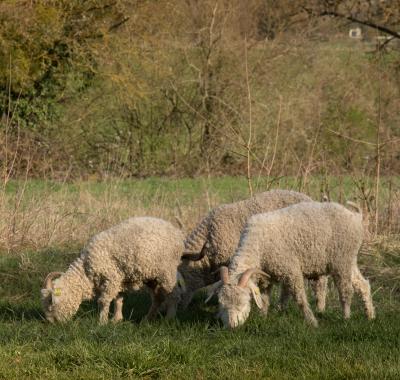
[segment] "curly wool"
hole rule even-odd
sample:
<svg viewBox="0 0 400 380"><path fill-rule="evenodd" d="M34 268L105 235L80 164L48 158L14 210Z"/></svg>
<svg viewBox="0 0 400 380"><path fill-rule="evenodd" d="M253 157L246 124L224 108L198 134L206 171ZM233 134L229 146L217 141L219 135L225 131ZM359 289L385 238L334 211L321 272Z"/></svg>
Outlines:
<svg viewBox="0 0 400 380"><path fill-rule="evenodd" d="M54 280L52 298L57 302L49 302L48 296L43 302L45 308L46 316L52 317L57 320L64 320L73 316L83 300L92 298L96 294L101 309L100 322L106 322L111 301L116 300L116 318L121 319L122 298L118 297L120 292L136 290L144 287L151 292L153 303L148 316L153 317L165 299L171 300L172 309L179 296L179 292L177 288L177 270L183 250L184 237L181 231L168 222L157 218L145 217L136 217L127 220L111 228L96 235L87 243L80 256L61 277ZM55 295L54 288L60 289L60 296ZM173 309L170 314L175 314Z"/></svg>
<svg viewBox="0 0 400 380"><path fill-rule="evenodd" d="M83 259L80 257L73 262L63 276L54 280L52 283L52 290L42 289L42 305L45 313L46 319L52 322L56 320L63 321L70 319L76 312L83 299L90 299L94 296L93 289L93 285L85 273ZM62 296L62 303L60 301Z"/></svg>
<svg viewBox="0 0 400 380"><path fill-rule="evenodd" d="M345 317L349 317L353 288L361 294L368 318L374 318L374 310L370 293L369 282L363 278L357 266L357 256L363 240L363 225L361 213L353 212L336 203L307 202L298 204L282 209L267 213L252 216L243 231L238 248L231 260L229 267L230 278L235 282L246 271L253 268L260 269L269 275L271 282L282 282L287 285L303 312L307 321L314 325L318 324L309 306L304 289L304 278L314 279L319 276L331 274L339 291Z"/></svg>
<svg viewBox="0 0 400 380"><path fill-rule="evenodd" d="M250 216L261 213L279 209L301 202L312 202L311 198L304 194L288 190L274 190L266 192L260 193L251 198L230 204L222 205L210 211L208 215L204 218L190 235L185 239L185 251L197 253L204 247L205 251L205 257L198 261L183 260L179 270L185 280L187 292L184 298L183 305L187 306L196 290L211 284L215 281L215 277L212 273L216 271L221 265L227 265L230 258L234 253L239 241L242 230Z"/></svg>

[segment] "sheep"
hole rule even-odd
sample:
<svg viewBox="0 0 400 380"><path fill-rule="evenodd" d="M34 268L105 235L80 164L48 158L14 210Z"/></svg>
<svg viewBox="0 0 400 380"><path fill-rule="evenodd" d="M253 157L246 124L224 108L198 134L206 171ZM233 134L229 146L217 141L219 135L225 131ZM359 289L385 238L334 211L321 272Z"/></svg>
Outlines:
<svg viewBox="0 0 400 380"><path fill-rule="evenodd" d="M221 269L221 281L218 285L219 315L225 327L233 328L244 323L250 312L251 296L259 308L268 309L268 295L261 296L253 276L263 275L262 286L268 289L274 282L281 281L286 284L302 311L307 322L316 327L318 323L308 303L304 287L304 278L312 279L322 275L332 275L339 294L345 319L349 319L353 288L361 295L368 319L373 319L375 315L369 283L361 274L357 265L357 256L363 240L363 228L362 215L359 209L352 211L336 203L307 202L294 205L276 211L252 216L243 231L238 248L229 265Z"/></svg>
<svg viewBox="0 0 400 380"><path fill-rule="evenodd" d="M191 300L195 291L214 283L216 279L214 273L223 265L227 265L230 258L234 253L239 241L241 232L249 217L255 214L266 212L282 208L301 202L312 202L311 198L304 194L288 190L274 190L260 193L249 199L229 204L222 205L212 210L208 214L185 240L185 254L182 256L183 260L179 270L184 279L186 291L182 298L181 304L183 308L187 307ZM313 287L316 297L318 310L322 312L325 308L325 303L327 283L327 277L323 276L315 282ZM288 292L283 288L280 301L281 309L286 306L288 298ZM210 291L214 291L211 286Z"/></svg>
<svg viewBox="0 0 400 380"><path fill-rule="evenodd" d="M97 297L100 308L100 324L107 323L111 300L114 300L114 322L122 320L122 309L123 299L120 292L138 290L143 287L149 291L152 299L152 304L146 317L149 321L156 316L162 305L167 307L167 319L175 316L177 303L182 290L177 284L180 275L177 270L184 247L184 234L168 222L157 218L147 217L133 217L105 231L99 233L89 240L79 257L73 262L65 273L55 272L50 273L45 280L41 295L42 304L47 320L51 322L68 320L76 313L82 301Z"/></svg>

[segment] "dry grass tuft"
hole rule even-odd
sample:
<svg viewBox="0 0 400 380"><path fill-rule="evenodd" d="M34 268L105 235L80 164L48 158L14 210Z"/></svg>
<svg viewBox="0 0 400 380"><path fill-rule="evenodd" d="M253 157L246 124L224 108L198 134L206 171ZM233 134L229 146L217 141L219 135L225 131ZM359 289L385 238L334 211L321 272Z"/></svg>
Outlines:
<svg viewBox="0 0 400 380"><path fill-rule="evenodd" d="M360 255L360 265L363 272L367 274L367 276L375 282L375 284L387 286L393 291L400 291L400 242L399 235L390 234L392 235L379 235L364 246Z"/></svg>
<svg viewBox="0 0 400 380"><path fill-rule="evenodd" d="M389 203L384 209L381 216L380 221L380 230L390 234L400 234L400 192L394 192L391 199Z"/></svg>
<svg viewBox="0 0 400 380"><path fill-rule="evenodd" d="M103 192L96 194L83 186L78 188L76 192L71 192L67 187L55 192L50 190L34 194L27 194L27 192L9 194L3 193L0 199L0 250L10 252L18 252L25 249L31 249L38 250L50 247L83 244L91 236L131 216L153 216L163 218L188 231L193 228L196 223L207 211L207 205L201 196L189 205L180 205L168 194L157 193L150 198L145 193L123 194L115 185L111 185Z"/></svg>

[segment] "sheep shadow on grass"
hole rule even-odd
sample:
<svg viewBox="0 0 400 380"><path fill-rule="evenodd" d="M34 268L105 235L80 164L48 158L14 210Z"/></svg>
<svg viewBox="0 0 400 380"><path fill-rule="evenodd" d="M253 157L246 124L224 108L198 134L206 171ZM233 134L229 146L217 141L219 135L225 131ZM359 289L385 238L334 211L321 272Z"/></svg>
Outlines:
<svg viewBox="0 0 400 380"><path fill-rule="evenodd" d="M31 302L21 302L17 303L8 301L0 303L0 322L33 321L46 322L40 303L36 300ZM197 323L205 323L212 324L217 323L215 316L217 308L215 299L205 306L204 301L204 295L200 294L195 296L190 306L185 310L178 309L176 320L180 323L188 324ZM140 324L144 319L151 305L151 300L149 295L145 292L136 292L124 295L123 315L125 321L129 321L135 324ZM75 318L83 319L90 318L96 320L99 318L99 310L96 300L91 300L82 303ZM110 312L110 320L112 319L113 313L113 305L111 305ZM165 317L160 314L157 319L161 319Z"/></svg>
<svg viewBox="0 0 400 380"><path fill-rule="evenodd" d="M19 303L15 304L8 302L4 303L0 303L0 321L3 322L28 321L44 321L44 316L41 310L40 306L32 305L21 304Z"/></svg>
<svg viewBox="0 0 400 380"><path fill-rule="evenodd" d="M204 296L200 294L196 296L187 310L180 310L179 308L175 319L181 323L186 323L190 324L196 322L205 323L209 323L215 320L214 316L216 311L216 305L204 305ZM137 292L124 295L124 301L123 310L124 320L133 322L134 323L140 323L145 317L150 307L151 303L150 296L145 292ZM165 316L160 314L158 318L160 319ZM111 317L114 310L111 310Z"/></svg>

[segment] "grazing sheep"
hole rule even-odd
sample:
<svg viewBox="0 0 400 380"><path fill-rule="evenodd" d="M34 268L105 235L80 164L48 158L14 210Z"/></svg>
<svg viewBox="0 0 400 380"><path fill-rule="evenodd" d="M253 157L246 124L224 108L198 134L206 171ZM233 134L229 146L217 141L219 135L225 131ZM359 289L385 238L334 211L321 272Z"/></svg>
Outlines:
<svg viewBox="0 0 400 380"><path fill-rule="evenodd" d="M216 279L214 272L218 270L221 265L228 265L229 260L234 253L239 241L242 230L250 216L286 207L301 202L312 202L311 198L304 194L287 190L274 190L258 194L249 199L229 204L222 205L212 210L208 214L188 237L185 242L185 252L179 270L185 281L186 292L182 301L183 308L187 307L191 300L195 291L214 283ZM323 312L325 305L327 278L323 276L317 280L313 288L317 299L317 309ZM283 288L280 303L283 308L287 304L288 292Z"/></svg>
<svg viewBox="0 0 400 380"><path fill-rule="evenodd" d="M160 219L148 217L136 217L127 220L105 231L101 232L90 239L80 256L73 262L65 273L54 272L49 274L46 279L41 293L43 306L47 321L64 321L70 319L77 311L82 301L97 297L100 308L100 323L106 323L108 319L109 309L111 301L115 299L115 311L113 320L118 321L122 319L122 305L123 299L120 292L136 290L144 287L151 292L152 304L147 316L148 320L154 318L162 304L167 307L167 317L175 317L176 307L181 291L177 285L177 270L184 247L184 237L181 231L168 222Z"/></svg>
<svg viewBox="0 0 400 380"><path fill-rule="evenodd" d="M349 318L353 289L360 293L364 303L366 314L369 319L375 318L369 283L361 274L357 265L357 256L363 240L363 230L362 215L358 208L355 213L336 203L306 202L268 213L251 216L242 234L239 246L229 265L229 271L225 266L221 271L221 285L218 291L219 307L219 315L225 326L233 328L245 322L249 314L252 295L259 308L268 309L268 295L261 296L252 275L264 275L262 286L267 289L275 282L284 282L304 314L306 321L314 326L318 325L307 299L304 286L304 278L313 279L322 275L332 275L339 294L345 318Z"/></svg>

